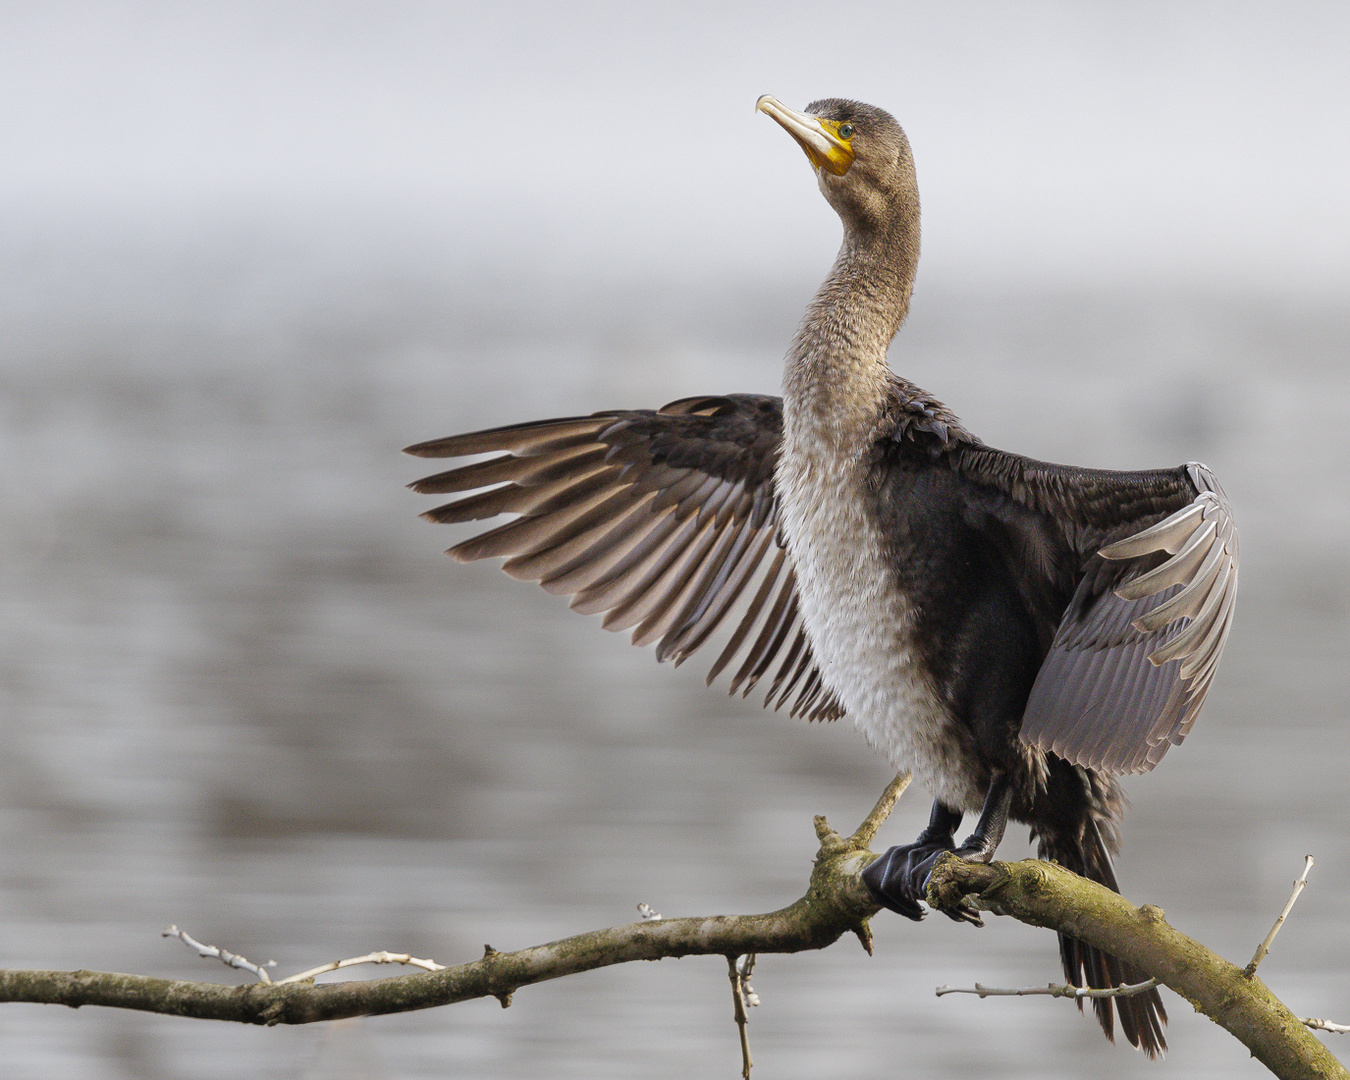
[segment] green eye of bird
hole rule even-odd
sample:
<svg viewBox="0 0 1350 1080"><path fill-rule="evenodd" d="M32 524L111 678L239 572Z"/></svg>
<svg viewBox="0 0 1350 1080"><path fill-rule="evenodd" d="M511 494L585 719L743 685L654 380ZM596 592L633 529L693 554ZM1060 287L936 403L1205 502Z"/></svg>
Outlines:
<svg viewBox="0 0 1350 1080"><path fill-rule="evenodd" d="M854 134L854 128L852 124L845 123L840 126L838 130L838 134L841 139L847 140L852 138Z"/></svg>

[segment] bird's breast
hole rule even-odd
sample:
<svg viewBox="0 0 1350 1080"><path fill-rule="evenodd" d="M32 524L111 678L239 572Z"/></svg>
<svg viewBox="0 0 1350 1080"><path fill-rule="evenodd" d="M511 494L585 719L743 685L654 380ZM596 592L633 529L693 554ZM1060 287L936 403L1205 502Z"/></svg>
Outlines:
<svg viewBox="0 0 1350 1080"><path fill-rule="evenodd" d="M884 753L897 770L908 770L947 806L978 810L983 796L977 783L984 770L974 757L970 739L940 696L916 639L916 613L886 558L880 522L863 455L850 455L789 425L775 475L785 537L794 569L803 621L825 684L834 692L871 746Z"/></svg>

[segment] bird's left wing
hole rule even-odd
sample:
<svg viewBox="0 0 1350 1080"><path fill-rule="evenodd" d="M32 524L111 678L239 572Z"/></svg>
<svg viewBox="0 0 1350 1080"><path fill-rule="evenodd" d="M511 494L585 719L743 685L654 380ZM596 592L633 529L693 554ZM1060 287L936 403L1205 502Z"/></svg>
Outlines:
<svg viewBox="0 0 1350 1080"><path fill-rule="evenodd" d="M504 556L503 571L522 580L537 580L547 591L572 596L571 608L587 614L606 612L603 624L608 630L632 629L634 644L656 643L657 659L682 662L724 625L734 629L708 676L709 682L734 660L740 660L730 688L746 695L775 665L765 703L777 708L790 701L792 715L834 720L843 710L821 680L799 616L794 575L784 547L778 542L773 473L782 431L781 399L754 394L682 399L655 411L616 411L509 426L420 443L405 451L424 458L498 454L413 483L420 493L469 493L423 515L434 522L465 522L514 513L515 519L454 546L448 553L461 561Z"/></svg>
<svg viewBox="0 0 1350 1080"><path fill-rule="evenodd" d="M1238 536L1228 501L1213 474L1200 464L1142 473L1117 473L1050 465L979 447L969 452L970 470L984 483L994 483L1024 507L1052 517L1068 545L1084 562L1029 697L1019 734L1023 741L1074 763L1115 774L1148 771L1190 731L1211 684L1232 622L1238 581Z"/></svg>

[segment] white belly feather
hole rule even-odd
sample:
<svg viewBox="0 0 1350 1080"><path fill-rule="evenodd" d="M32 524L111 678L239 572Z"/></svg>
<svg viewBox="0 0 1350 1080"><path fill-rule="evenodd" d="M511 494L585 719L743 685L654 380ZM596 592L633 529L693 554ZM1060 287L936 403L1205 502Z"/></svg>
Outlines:
<svg viewBox="0 0 1350 1080"><path fill-rule="evenodd" d="M882 557L883 548L877 522L856 461L848 462L821 445L807 446L789 436L775 474L785 534L794 567L802 616L824 682L835 694L870 745L886 755L896 770L910 771L936 798L957 809L978 810L984 798L976 783L978 772L949 712L921 664L913 639L915 615Z"/></svg>

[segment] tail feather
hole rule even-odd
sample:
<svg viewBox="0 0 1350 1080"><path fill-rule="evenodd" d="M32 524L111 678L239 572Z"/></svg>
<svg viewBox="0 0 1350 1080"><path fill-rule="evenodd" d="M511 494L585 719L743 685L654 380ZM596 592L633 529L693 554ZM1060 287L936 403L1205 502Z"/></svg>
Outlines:
<svg viewBox="0 0 1350 1080"><path fill-rule="evenodd" d="M1168 1016L1156 988L1128 997L1091 999L1099 1023L1108 1040L1114 1042L1115 1019L1118 1014L1121 1031L1127 1041L1153 1058L1166 1050L1163 1028ZM1079 830L1036 830L1039 857L1057 862L1070 870L1119 892L1107 845L1095 821L1089 815ZM1059 943L1065 978L1071 985L1102 989L1141 982L1144 978L1133 966L1076 938L1061 933ZM1078 999L1079 1011L1083 1011L1083 999Z"/></svg>

